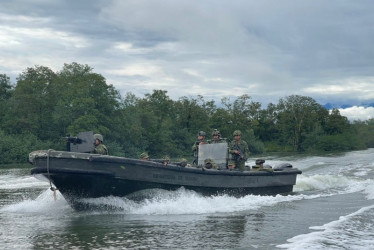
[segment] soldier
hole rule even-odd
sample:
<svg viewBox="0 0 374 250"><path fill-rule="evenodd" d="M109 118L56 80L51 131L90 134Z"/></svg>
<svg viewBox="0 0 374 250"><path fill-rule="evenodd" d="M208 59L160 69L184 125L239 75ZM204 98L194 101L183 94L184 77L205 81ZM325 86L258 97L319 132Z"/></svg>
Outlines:
<svg viewBox="0 0 374 250"><path fill-rule="evenodd" d="M230 144L229 148L229 152L232 156L232 160L234 160L236 165L239 169L239 170L244 171L246 170L245 163L247 159L247 155L249 154L248 144L243 140L241 140L241 136L242 134L240 130L237 130L233 132L234 139Z"/></svg>
<svg viewBox="0 0 374 250"><path fill-rule="evenodd" d="M204 165L203 169L218 169L218 167L212 159L209 158L204 160Z"/></svg>
<svg viewBox="0 0 374 250"><path fill-rule="evenodd" d="M230 170L234 170L236 166L235 165L235 161L231 160L229 160L228 163L228 169Z"/></svg>
<svg viewBox="0 0 374 250"><path fill-rule="evenodd" d="M254 167L253 165L251 171L263 171L272 172L274 171L271 166L269 166L267 165L266 167L264 166L265 160L261 159L257 159L255 162L255 163Z"/></svg>
<svg viewBox="0 0 374 250"><path fill-rule="evenodd" d="M94 137L95 141L94 143L95 147L93 153L97 154L108 155L108 151L106 147L103 143L103 136L100 134L95 134Z"/></svg>
<svg viewBox="0 0 374 250"><path fill-rule="evenodd" d="M192 147L192 150L194 154L194 158L193 165L197 165L198 157L198 151L199 145L205 144L207 143L205 139L206 135L207 134L203 131L200 131L198 134L198 141L196 141Z"/></svg>
<svg viewBox="0 0 374 250"><path fill-rule="evenodd" d="M219 136L221 136L220 131L219 131L216 129L215 128L212 134L213 137L211 141L210 142L211 144L225 142L227 141Z"/></svg>
<svg viewBox="0 0 374 250"><path fill-rule="evenodd" d="M187 159L183 158L182 158L179 163L178 165L180 165L181 167L185 167L189 164L188 163Z"/></svg>
<svg viewBox="0 0 374 250"><path fill-rule="evenodd" d="M149 159L149 155L145 152L144 152L140 154L140 159L143 161L148 161Z"/></svg>
<svg viewBox="0 0 374 250"><path fill-rule="evenodd" d="M263 169L263 163L266 161L262 159L258 159L255 161L255 165L253 166L252 167L251 171L258 171Z"/></svg>
<svg viewBox="0 0 374 250"><path fill-rule="evenodd" d="M167 155L166 155L162 158L163 162L162 160L164 166L167 166L170 162L170 157Z"/></svg>

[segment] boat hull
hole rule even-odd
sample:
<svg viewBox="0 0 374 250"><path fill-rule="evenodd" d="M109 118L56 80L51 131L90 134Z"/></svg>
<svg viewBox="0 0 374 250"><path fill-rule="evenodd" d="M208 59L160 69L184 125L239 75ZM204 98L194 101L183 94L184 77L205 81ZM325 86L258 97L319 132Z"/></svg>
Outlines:
<svg viewBox="0 0 374 250"><path fill-rule="evenodd" d="M166 167L157 162L146 162L135 159L111 156L103 156L91 154L57 151L38 151L30 153L30 162L35 167L31 170L31 174L44 176L53 183L68 202L77 210L85 209L79 200L83 198L94 198L112 196L123 197L147 189L156 189L175 190L182 187L206 195L228 194L237 196L249 194L272 195L292 192L293 186L296 182L296 176L302 172L293 168L270 172L263 171L253 172L249 171L207 170L200 168L183 167L171 164Z"/></svg>

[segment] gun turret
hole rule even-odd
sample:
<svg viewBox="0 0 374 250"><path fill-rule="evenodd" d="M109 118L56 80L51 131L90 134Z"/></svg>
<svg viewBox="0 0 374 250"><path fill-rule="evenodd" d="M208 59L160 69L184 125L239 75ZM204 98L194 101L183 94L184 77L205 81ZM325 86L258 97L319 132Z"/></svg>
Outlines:
<svg viewBox="0 0 374 250"><path fill-rule="evenodd" d="M80 144L82 143L82 139L81 139L77 137L73 137L67 136L69 137L64 137L64 139L65 139L67 143Z"/></svg>
<svg viewBox="0 0 374 250"><path fill-rule="evenodd" d="M91 131L87 132L81 132L77 134L79 135L75 137L71 136L63 137L66 141L67 147L67 151L86 153L88 153L93 152L94 146L94 140L93 133L94 132Z"/></svg>

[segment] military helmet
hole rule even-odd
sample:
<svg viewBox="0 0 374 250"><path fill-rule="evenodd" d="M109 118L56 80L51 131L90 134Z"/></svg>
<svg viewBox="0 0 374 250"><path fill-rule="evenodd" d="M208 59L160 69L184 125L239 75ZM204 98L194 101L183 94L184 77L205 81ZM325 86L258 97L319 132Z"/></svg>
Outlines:
<svg viewBox="0 0 374 250"><path fill-rule="evenodd" d="M233 136L241 136L242 134L240 130L235 130L233 134Z"/></svg>
<svg viewBox="0 0 374 250"><path fill-rule="evenodd" d="M256 159L255 163L256 165L260 165L266 162L265 161L264 159Z"/></svg>
<svg viewBox="0 0 374 250"><path fill-rule="evenodd" d="M215 128L212 134L212 136L213 136L217 135L220 136L220 132L216 129Z"/></svg>
<svg viewBox="0 0 374 250"><path fill-rule="evenodd" d="M182 158L179 160L183 163L187 163L188 162L187 159L183 158Z"/></svg>
<svg viewBox="0 0 374 250"><path fill-rule="evenodd" d="M101 141L102 143L103 141L103 136L100 134L94 134L94 139L96 140L97 139Z"/></svg>
<svg viewBox="0 0 374 250"><path fill-rule="evenodd" d="M149 155L145 152L144 152L140 154L140 158L143 159L148 159L149 157Z"/></svg>
<svg viewBox="0 0 374 250"><path fill-rule="evenodd" d="M180 164L179 165L183 167L186 167L188 163L187 159L183 158L180 160Z"/></svg>
<svg viewBox="0 0 374 250"><path fill-rule="evenodd" d="M229 166L232 165L230 166L235 165L235 161L231 160L229 160L228 163Z"/></svg>
<svg viewBox="0 0 374 250"><path fill-rule="evenodd" d="M198 136L206 136L206 133L204 131L200 131L198 134Z"/></svg>
<svg viewBox="0 0 374 250"><path fill-rule="evenodd" d="M204 160L204 162L205 164L212 163L212 159L208 158Z"/></svg>

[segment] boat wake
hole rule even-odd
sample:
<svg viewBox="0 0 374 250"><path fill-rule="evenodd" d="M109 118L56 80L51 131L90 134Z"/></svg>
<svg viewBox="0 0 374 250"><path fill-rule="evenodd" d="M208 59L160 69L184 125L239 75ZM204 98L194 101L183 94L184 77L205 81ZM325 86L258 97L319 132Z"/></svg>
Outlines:
<svg viewBox="0 0 374 250"><path fill-rule="evenodd" d="M350 178L342 176L320 175L308 176L301 176L297 181L294 194L286 195L267 196L251 195L247 195L239 198L227 195L203 196L195 192L181 188L175 191L170 191L158 189L145 190L131 195L127 197L116 197L112 196L99 198L81 199L80 201L95 209L87 212L131 214L146 215L172 215L195 214L228 213L240 213L274 205L284 202L313 199L339 194L358 192L364 193L368 199L374 199L374 181L370 180L362 181L358 182L354 177ZM57 213L69 213L73 212L69 205L57 190L56 201L52 193L48 188L41 193L36 199L27 198L15 204L6 205L1 208L2 211L29 213ZM8 188L12 188L11 184Z"/></svg>
<svg viewBox="0 0 374 250"><path fill-rule="evenodd" d="M60 193L56 191L56 201L50 189L47 189L40 194L36 199L29 199L27 198L17 203L13 204L6 205L0 209L0 211L14 213L31 213L42 214L40 213L47 214L62 214L73 211L71 207L68 204Z"/></svg>
<svg viewBox="0 0 374 250"><path fill-rule="evenodd" d="M374 223L372 219L374 215L374 205L370 206L364 207L355 212L345 216L341 216L338 220L330 222L321 226L310 227L314 232L299 235L287 240L289 243L278 245L279 248L296 249L329 249L329 246L334 246L334 248L345 249L368 249L368 247L374 244L373 232L372 230Z"/></svg>
<svg viewBox="0 0 374 250"><path fill-rule="evenodd" d="M279 245L276 247L290 249L329 249L329 246L334 246L334 248L349 249L365 249L374 244L373 231L372 229L374 225L373 216L374 218L374 205L370 205L361 208L355 212L344 216L340 216L338 220L332 221L321 226L313 226L309 228L314 231L310 233L298 235L287 240L288 243ZM366 181L361 190L365 195L367 200L374 200L374 181Z"/></svg>
<svg viewBox="0 0 374 250"><path fill-rule="evenodd" d="M361 180L357 178L335 175L326 175L316 174L318 175L306 176L302 176L298 177L296 184L294 187L295 192L312 191L314 190L323 191L325 190L330 192L333 190L340 190L350 192L357 192L363 190L364 186L371 180Z"/></svg>
<svg viewBox="0 0 374 250"><path fill-rule="evenodd" d="M142 193L142 197L147 196L147 198L139 200L131 200L125 197L116 197L112 196L97 198L82 199L79 201L94 209L85 212L88 213L115 213L126 214L149 215L170 215L224 213L241 212L253 210L266 206L272 206L278 203L283 202L305 199L306 195L291 195L263 196L249 195L238 198L227 195L208 196L203 196L193 191L182 188L175 191L158 190L160 189L145 190L146 194ZM51 191L47 189L40 194L36 199L26 199L15 204L6 205L0 210L15 213L57 213L70 213L74 211L59 192L57 191L56 201Z"/></svg>
<svg viewBox="0 0 374 250"><path fill-rule="evenodd" d="M374 181L370 180L359 180L342 176L320 175L299 178L295 187L295 193L288 195L265 196L253 195L247 195L239 198L227 195L203 196L195 192L181 188L176 191L169 191L157 189L145 190L126 198L112 197L107 197L91 199L83 199L84 202L95 207L109 207L113 210L128 214L160 215L181 214L200 214L223 213L238 213L252 210L256 210L262 207L266 207L273 206L279 203L313 199L335 195L346 194L358 192L362 192L366 194L368 198L374 197Z"/></svg>
<svg viewBox="0 0 374 250"><path fill-rule="evenodd" d="M292 195L284 196L280 195L274 196L267 196L247 195L239 198L226 195L208 196L203 196L193 191L192 191L181 188L176 191L157 190L147 190L143 192L150 192L154 196L144 199L138 201L130 200L127 198L111 197L107 197L91 199L85 199L81 200L93 207L109 207L115 210L129 214L158 215L167 215L200 214L223 213L241 212L251 210L255 210L264 206L271 206L281 202L303 199L303 196L296 196Z"/></svg>

